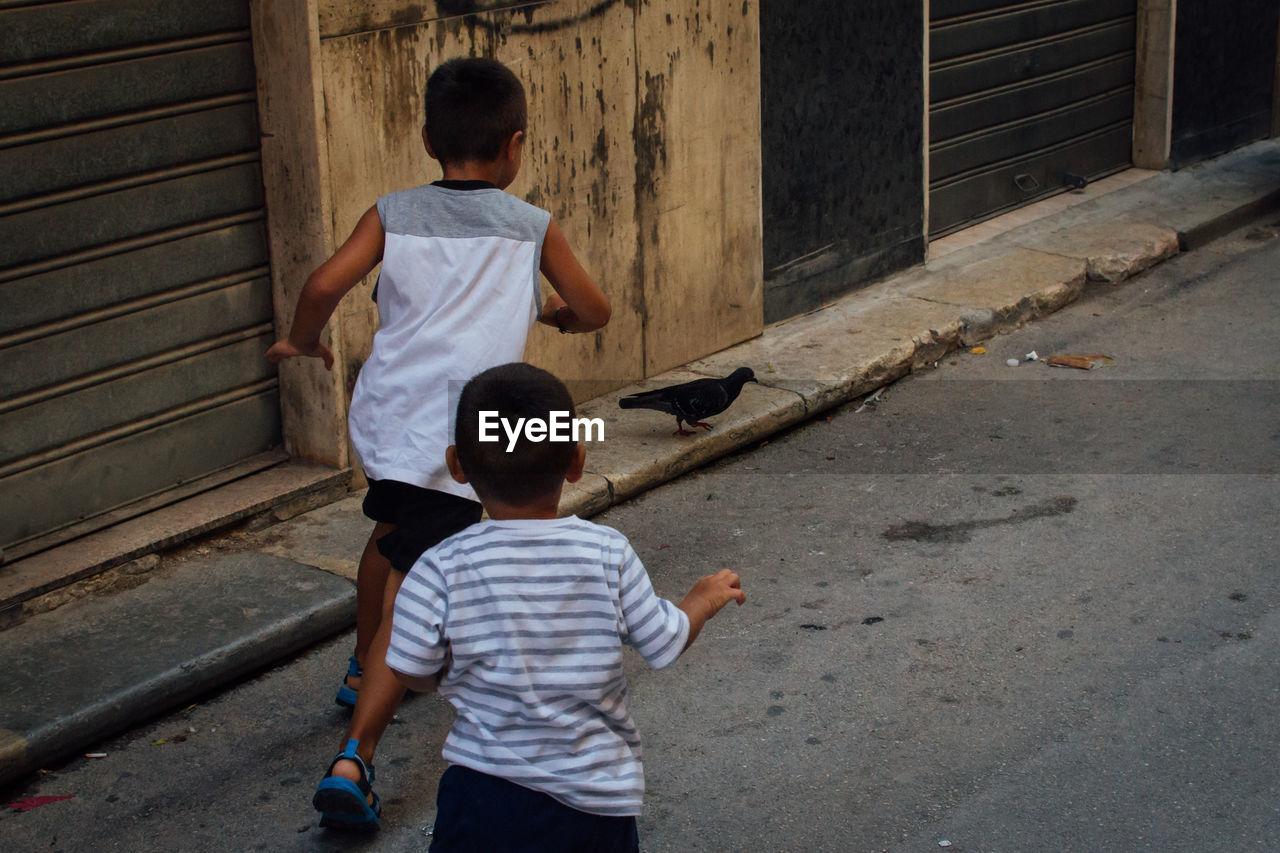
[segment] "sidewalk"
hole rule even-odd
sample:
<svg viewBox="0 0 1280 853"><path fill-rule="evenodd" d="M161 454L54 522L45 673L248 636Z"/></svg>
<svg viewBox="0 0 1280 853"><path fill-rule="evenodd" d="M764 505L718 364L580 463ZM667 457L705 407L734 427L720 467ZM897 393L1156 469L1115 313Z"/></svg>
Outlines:
<svg viewBox="0 0 1280 853"><path fill-rule="evenodd" d="M1020 226L971 246L953 237L932 246L934 259L807 315L767 328L761 337L581 405L579 415L604 419L606 442L589 445L586 477L566 492L561 511L589 516L724 455L870 392L947 355L1052 312L1079 298L1088 281L1119 281L1280 207L1280 141L1272 139L1179 173L1157 173L1101 197L1075 196L1052 200L1052 212L1030 222L1034 208L1019 214ZM12 780L273 663L353 624L354 571L369 530L357 497L349 497L254 534L230 536L168 559L139 587L105 596L84 598L0 632L0 653L16 664L0 693L0 783ZM761 384L747 386L731 410L713 419L715 430L689 438L672 436L674 418L645 410L620 411L616 401L624 394L704 376L722 376L741 365L752 366Z"/></svg>

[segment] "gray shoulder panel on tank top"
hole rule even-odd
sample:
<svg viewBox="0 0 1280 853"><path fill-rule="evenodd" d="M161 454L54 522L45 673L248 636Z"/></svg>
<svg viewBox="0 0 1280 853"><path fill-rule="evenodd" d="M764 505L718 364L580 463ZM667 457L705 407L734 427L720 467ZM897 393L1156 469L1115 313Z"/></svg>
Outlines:
<svg viewBox="0 0 1280 853"><path fill-rule="evenodd" d="M377 205L385 232L412 236L450 238L464 238L494 236L536 243L540 250L550 219L550 214L499 189L458 190L428 185L389 194L378 199Z"/></svg>

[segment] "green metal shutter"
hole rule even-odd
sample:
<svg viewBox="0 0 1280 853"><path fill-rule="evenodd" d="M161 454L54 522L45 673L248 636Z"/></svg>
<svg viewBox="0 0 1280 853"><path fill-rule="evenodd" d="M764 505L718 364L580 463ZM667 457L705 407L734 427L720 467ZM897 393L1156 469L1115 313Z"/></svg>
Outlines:
<svg viewBox="0 0 1280 853"><path fill-rule="evenodd" d="M930 233L931 238L1061 191L1072 174L1090 180L1126 167L1131 163L1136 0L1039 0L1033 3L990 0L932 0L930 7L930 107L929 111Z"/></svg>
<svg viewBox="0 0 1280 853"><path fill-rule="evenodd" d="M253 62L247 0L86 0L46 3L0 0L0 374L0 545L9 559L177 497L176 486L197 490L214 473L262 466L279 459L280 430L276 371L263 359L272 331Z"/></svg>

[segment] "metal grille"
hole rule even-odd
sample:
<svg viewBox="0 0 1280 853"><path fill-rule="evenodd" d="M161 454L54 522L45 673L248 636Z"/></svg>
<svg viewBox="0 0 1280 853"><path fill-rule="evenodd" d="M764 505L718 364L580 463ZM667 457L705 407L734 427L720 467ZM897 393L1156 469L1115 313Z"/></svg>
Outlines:
<svg viewBox="0 0 1280 853"><path fill-rule="evenodd" d="M930 28L930 237L936 237L994 215L1128 166L1131 162L1136 0L1039 0L1035 3L988 0L932 0Z"/></svg>
<svg viewBox="0 0 1280 853"><path fill-rule="evenodd" d="M0 240L0 544L8 560L93 527L93 518L119 520L134 505L234 466L270 464L279 455L263 453L280 444L276 371L261 357L273 334L256 113L256 88L246 0L86 0L46 3L0 0Z"/></svg>

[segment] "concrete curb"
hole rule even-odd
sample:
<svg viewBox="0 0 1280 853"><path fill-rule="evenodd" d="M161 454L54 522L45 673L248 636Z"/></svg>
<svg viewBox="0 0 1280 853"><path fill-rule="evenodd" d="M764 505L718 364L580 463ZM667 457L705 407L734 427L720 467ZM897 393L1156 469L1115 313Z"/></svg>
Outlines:
<svg viewBox="0 0 1280 853"><path fill-rule="evenodd" d="M27 733L4 732L0 739L0 785L77 752L86 745L96 743L166 711L177 709L215 688L265 668L351 626L354 622L355 590L348 596L298 613L262 631L244 637L170 669L150 679Z"/></svg>
<svg viewBox="0 0 1280 853"><path fill-rule="evenodd" d="M1180 248L1184 251L1193 250L1255 220L1280 209L1280 189L1248 203L1178 233Z"/></svg>
<svg viewBox="0 0 1280 853"><path fill-rule="evenodd" d="M149 719L184 706L209 691L265 668L351 626L355 617L355 589L349 582L311 568L258 554L241 555L229 569L225 559L212 566L191 567L167 579L39 617L0 635L0 649L34 661L74 647L83 653L34 672L20 667L3 691L5 712L0 733L0 784L9 782ZM170 637L151 637L159 625L170 625ZM261 594L255 584L275 586L272 594ZM224 589L229 590L218 603L210 599ZM175 634L174 626L192 626Z"/></svg>

